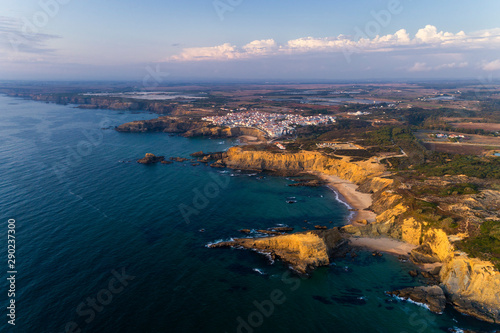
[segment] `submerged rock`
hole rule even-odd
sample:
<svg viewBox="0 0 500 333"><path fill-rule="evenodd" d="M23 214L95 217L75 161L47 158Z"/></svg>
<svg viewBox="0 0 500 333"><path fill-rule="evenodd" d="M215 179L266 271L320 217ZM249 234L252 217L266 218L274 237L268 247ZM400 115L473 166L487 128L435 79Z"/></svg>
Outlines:
<svg viewBox="0 0 500 333"><path fill-rule="evenodd" d="M389 294L395 296L400 297L406 300L411 299L409 300L427 305L432 312L440 314L443 312L446 306L446 298L444 293L442 289L438 286L433 286L429 287L420 287L408 288L397 291L389 292Z"/></svg>

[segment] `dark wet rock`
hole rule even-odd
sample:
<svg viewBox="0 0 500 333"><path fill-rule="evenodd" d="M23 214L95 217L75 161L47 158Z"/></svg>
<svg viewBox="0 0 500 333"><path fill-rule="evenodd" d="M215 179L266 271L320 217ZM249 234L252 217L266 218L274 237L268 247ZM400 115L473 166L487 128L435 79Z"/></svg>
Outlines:
<svg viewBox="0 0 500 333"><path fill-rule="evenodd" d="M407 300L409 299L415 302L426 304L432 312L440 314L444 311L446 304L446 298L444 292L442 288L438 286L432 286L428 287L420 287L408 288L388 293L391 295L396 296Z"/></svg>
<svg viewBox="0 0 500 333"><path fill-rule="evenodd" d="M294 187L317 187L324 186L326 183L323 181L316 179L305 179L303 180L298 181L300 182L290 184L287 186Z"/></svg>
<svg viewBox="0 0 500 333"><path fill-rule="evenodd" d="M226 166L226 164L221 160L217 160L217 161L211 164L210 166L214 168L225 168Z"/></svg>
<svg viewBox="0 0 500 333"><path fill-rule="evenodd" d="M408 272L410 276L415 277L417 277L419 273L417 270L412 270Z"/></svg>
<svg viewBox="0 0 500 333"><path fill-rule="evenodd" d="M423 277L428 279L433 277L429 272L425 271L421 271L420 273Z"/></svg>
<svg viewBox="0 0 500 333"><path fill-rule="evenodd" d="M200 152L196 152L189 155L191 156L194 157L203 157L207 155L208 154L206 154L202 151L198 151Z"/></svg>
<svg viewBox="0 0 500 333"><path fill-rule="evenodd" d="M144 164L153 164L164 161L165 157L163 156L157 156L153 154L149 153L146 153L145 157L136 161L139 163Z"/></svg>
<svg viewBox="0 0 500 333"><path fill-rule="evenodd" d="M162 162L161 160L161 164L170 165L168 164L173 164L173 162L171 161L167 161L163 160Z"/></svg>
<svg viewBox="0 0 500 333"><path fill-rule="evenodd" d="M415 263L415 264L419 264L434 263L439 262L439 259L435 257L433 252L429 245L425 244L411 251L410 256L411 261Z"/></svg>
<svg viewBox="0 0 500 333"><path fill-rule="evenodd" d="M315 229L321 230L325 230L328 228L326 226L316 225L315 224Z"/></svg>
<svg viewBox="0 0 500 333"><path fill-rule="evenodd" d="M281 232L266 230L258 230L256 231L263 234L272 235L282 235L282 233Z"/></svg>
<svg viewBox="0 0 500 333"><path fill-rule="evenodd" d="M172 161L179 162L184 162L189 160L187 158L177 157L170 157L171 162Z"/></svg>
<svg viewBox="0 0 500 333"><path fill-rule="evenodd" d="M271 230L279 232L287 232L294 231L294 228L290 227L275 227L271 228Z"/></svg>

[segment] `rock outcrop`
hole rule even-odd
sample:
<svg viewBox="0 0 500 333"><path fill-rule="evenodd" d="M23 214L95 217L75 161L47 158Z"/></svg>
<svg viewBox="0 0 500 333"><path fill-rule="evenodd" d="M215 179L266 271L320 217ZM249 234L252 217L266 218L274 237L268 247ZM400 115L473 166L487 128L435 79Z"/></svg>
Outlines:
<svg viewBox="0 0 500 333"><path fill-rule="evenodd" d="M492 323L500 323L500 273L490 262L468 258L467 256L458 254L457 256L450 259L443 265L440 274L443 288L450 302L454 307L458 311Z"/></svg>
<svg viewBox="0 0 500 333"><path fill-rule="evenodd" d="M310 274L316 267L328 265L340 250L347 242L342 237L338 229L335 228L327 230L302 232L293 234L270 237L243 239L236 239L232 241L213 244L208 246L212 248L225 247L233 247L257 250L258 251L269 255L273 258L278 258L287 263L296 271L302 274Z"/></svg>
<svg viewBox="0 0 500 333"><path fill-rule="evenodd" d="M314 171L337 176L358 184L361 191L371 193L374 201L370 208L377 213L376 223L349 225L342 228L342 232L353 235L370 237L386 236L419 246L410 253L412 261L419 264L444 263L440 273L443 289L448 300L457 310L483 320L499 323L500 299L496 296L500 287L500 274L491 263L474 259L470 259L466 256L455 258L455 249L450 239L455 239L440 228L432 228L429 223L407 214L411 210L405 203L403 195L398 192L394 180L382 177L384 169L381 165L371 160L351 162L349 158L335 159L317 152L303 151L296 153L279 153L250 150L239 147L234 147L216 157L218 165L232 168L294 173L308 171ZM458 204L455 197L449 203L443 202L441 207L463 214L473 223L477 218L490 220L498 218L498 209L500 205L500 191L483 190L478 194L469 195ZM444 295L434 286L431 292L423 293L418 297L414 296L417 302L425 299L427 303L432 303L431 298L436 298L435 311L440 313ZM313 267L322 261L311 262L306 260L306 267ZM404 183L397 185L404 189ZM300 269L305 270L304 265Z"/></svg>
<svg viewBox="0 0 500 333"><path fill-rule="evenodd" d="M205 121L188 119L190 118L164 116L155 119L129 122L121 125L115 129L119 132L154 132L177 133L185 133L189 131L208 126L210 123Z"/></svg>
<svg viewBox="0 0 500 333"><path fill-rule="evenodd" d="M163 162L165 158L164 156L157 156L153 154L149 153L146 153L145 157L141 159L140 159L136 162L143 164L152 164L160 162Z"/></svg>
<svg viewBox="0 0 500 333"><path fill-rule="evenodd" d="M153 132L178 133L186 137L191 137L204 136L216 138L230 138L242 136L250 136L257 137L258 140L265 140L266 138L264 132L255 128L237 127L232 128L226 127L214 126L211 122L204 121L199 118L165 116L154 119L130 122L121 125L116 128L117 131L122 132Z"/></svg>
<svg viewBox="0 0 500 333"><path fill-rule="evenodd" d="M356 162L350 162L350 158L339 159L330 157L318 152L302 151L295 153L278 153L266 151L247 150L241 147L232 147L227 152L222 161L229 168L253 170L277 171L284 170L288 172L299 172L314 171L336 176L359 184L367 180L368 178L381 175L385 168L373 160L369 160Z"/></svg>
<svg viewBox="0 0 500 333"><path fill-rule="evenodd" d="M442 288L438 286L432 286L428 287L420 287L408 288L401 290L389 292L389 294L408 300L409 299L415 302L420 303L427 305L432 312L440 314L443 312L446 306L446 298Z"/></svg>
<svg viewBox="0 0 500 333"><path fill-rule="evenodd" d="M19 97L28 97L36 101L40 101L51 102L59 104L78 104L79 108L88 109L100 109L123 110L141 110L153 112L161 114L169 114L178 108L177 104L166 101L155 101L139 100L116 97L94 96L89 96L78 94L12 94L15 95L19 95Z"/></svg>

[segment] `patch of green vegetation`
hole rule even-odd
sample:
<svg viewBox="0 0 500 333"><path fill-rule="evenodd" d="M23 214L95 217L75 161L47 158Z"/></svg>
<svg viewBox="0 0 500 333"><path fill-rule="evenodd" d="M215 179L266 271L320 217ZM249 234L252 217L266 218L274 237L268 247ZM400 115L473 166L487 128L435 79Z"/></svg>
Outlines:
<svg viewBox="0 0 500 333"><path fill-rule="evenodd" d="M496 221L486 221L481 225L479 234L462 241L458 244L458 248L471 256L490 261L500 270L500 222Z"/></svg>
<svg viewBox="0 0 500 333"><path fill-rule="evenodd" d="M411 191L417 196L423 196L430 195L434 196L443 197L454 195L458 195L475 194L479 193L477 184L467 183L461 183L457 184L451 184L443 187L439 186L429 186L425 184L418 186L414 186Z"/></svg>
<svg viewBox="0 0 500 333"><path fill-rule="evenodd" d="M424 231L432 228L444 230L447 234L456 234L458 231L458 224L454 217L450 216L448 212L445 212L439 209L437 203L416 199L409 194L405 196L405 201L408 205L410 209L399 218L402 220L412 217L416 220L424 223Z"/></svg>
<svg viewBox="0 0 500 333"><path fill-rule="evenodd" d="M336 155L343 156L347 156L358 157L369 158L373 156L369 151L362 149L337 149L339 150L334 150L334 152Z"/></svg>
<svg viewBox="0 0 500 333"><path fill-rule="evenodd" d="M409 172L408 170L416 170L425 176L463 175L484 179L500 179L500 159L493 157L479 157L470 155L452 154L428 151L423 147L412 133L413 129L389 126L381 128L376 131L368 132L362 136L362 140L358 142L362 145L369 146L384 147L384 150L402 150L406 155L406 157L387 158L386 162L393 171L399 171L402 175Z"/></svg>
<svg viewBox="0 0 500 333"><path fill-rule="evenodd" d="M475 194L479 193L477 185L469 183L463 183L459 184L455 184L448 186L440 191L439 194L441 196L458 195L471 194Z"/></svg>
<svg viewBox="0 0 500 333"><path fill-rule="evenodd" d="M467 155L439 153L434 152L430 152L427 156L427 163L416 166L416 169L428 176L460 175L463 174L470 177L483 178L500 179L500 159L484 157L479 157Z"/></svg>

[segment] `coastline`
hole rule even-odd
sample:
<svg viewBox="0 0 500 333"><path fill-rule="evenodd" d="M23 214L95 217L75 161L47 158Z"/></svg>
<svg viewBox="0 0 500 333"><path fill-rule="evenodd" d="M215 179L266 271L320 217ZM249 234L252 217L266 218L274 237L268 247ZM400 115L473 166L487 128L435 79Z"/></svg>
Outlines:
<svg viewBox="0 0 500 333"><path fill-rule="evenodd" d="M327 182L327 186L338 195L337 200L347 205L352 210L352 214L348 217L348 224L355 225L364 225L357 221L365 220L369 223L376 222L377 215L373 211L367 210L373 203L372 195L368 193L364 193L357 191L358 185L350 181L341 178L337 176L329 175L323 173L313 172L316 176ZM399 256L408 256L411 251L417 247L417 246L394 239L383 237L350 237L351 246L362 247Z"/></svg>
<svg viewBox="0 0 500 333"><path fill-rule="evenodd" d="M369 249L401 256L408 256L411 251L418 246L385 237L376 238L364 237L350 237L351 246L360 247L364 247ZM429 270L436 266L430 266L425 270ZM425 268L423 265L421 268Z"/></svg>
<svg viewBox="0 0 500 333"><path fill-rule="evenodd" d="M338 201L347 204L352 211L353 214L349 215L348 223L355 225L361 220L365 220L369 223L376 222L376 215L374 212L367 210L372 204L373 200L371 194L357 191L358 186L352 182L343 179L339 177L322 173L313 172L313 174L319 177L326 182L328 187L339 195Z"/></svg>

